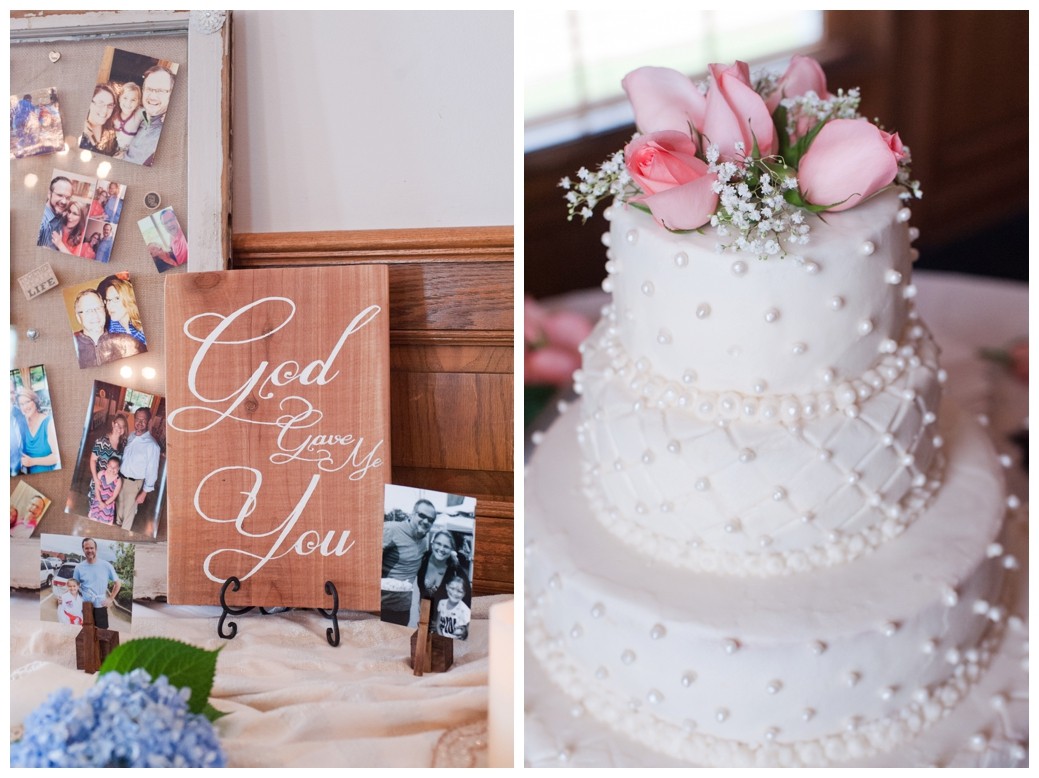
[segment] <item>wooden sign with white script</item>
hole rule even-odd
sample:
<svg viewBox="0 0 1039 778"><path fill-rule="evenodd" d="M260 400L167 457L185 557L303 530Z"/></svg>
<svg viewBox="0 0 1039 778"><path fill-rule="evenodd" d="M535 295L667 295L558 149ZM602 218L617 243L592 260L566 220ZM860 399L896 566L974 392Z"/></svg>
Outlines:
<svg viewBox="0 0 1039 778"><path fill-rule="evenodd" d="M327 579L337 586L342 609L379 610L384 486L390 479L388 275L385 265L192 273L165 279L167 404L169 602L179 604L216 604L222 583L232 575L241 580L241 590L227 593L231 606L332 607L323 585Z"/></svg>

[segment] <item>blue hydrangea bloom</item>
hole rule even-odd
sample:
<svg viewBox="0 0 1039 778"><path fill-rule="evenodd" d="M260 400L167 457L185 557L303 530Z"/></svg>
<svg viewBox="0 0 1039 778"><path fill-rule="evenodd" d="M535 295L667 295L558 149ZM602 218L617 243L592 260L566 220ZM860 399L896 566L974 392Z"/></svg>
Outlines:
<svg viewBox="0 0 1039 778"><path fill-rule="evenodd" d="M126 675L114 672L103 674L85 696L75 699L67 688L56 691L25 720L23 739L11 745L11 767L225 767L226 761L213 726L204 715L189 713L187 702L191 690L172 687L163 675L153 682L146 670L136 669Z"/></svg>

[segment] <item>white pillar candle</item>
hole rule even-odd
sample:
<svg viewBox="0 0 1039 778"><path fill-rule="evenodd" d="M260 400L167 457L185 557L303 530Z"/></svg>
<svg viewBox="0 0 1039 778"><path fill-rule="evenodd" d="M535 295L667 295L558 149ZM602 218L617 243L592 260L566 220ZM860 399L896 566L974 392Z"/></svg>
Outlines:
<svg viewBox="0 0 1039 778"><path fill-rule="evenodd" d="M489 704L488 727L488 767L514 767L514 599L492 606L489 610L490 631L489 640Z"/></svg>

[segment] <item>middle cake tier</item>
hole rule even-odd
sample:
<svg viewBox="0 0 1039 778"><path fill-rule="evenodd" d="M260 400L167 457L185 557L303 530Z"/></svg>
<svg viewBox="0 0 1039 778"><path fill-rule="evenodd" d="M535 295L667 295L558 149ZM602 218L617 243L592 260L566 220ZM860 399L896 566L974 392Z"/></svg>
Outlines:
<svg viewBox="0 0 1039 778"><path fill-rule="evenodd" d="M902 533L924 508L940 484L943 442L937 426L943 372L938 368L937 349L912 307L898 349L881 357L862 376L817 393L763 397L730 392L705 392L665 379L627 355L616 334L614 313L610 307L583 348L584 359L577 386L583 396L578 436L584 457L583 486L601 521L612 532L649 555L674 566L733 575L779 575L844 563Z"/></svg>

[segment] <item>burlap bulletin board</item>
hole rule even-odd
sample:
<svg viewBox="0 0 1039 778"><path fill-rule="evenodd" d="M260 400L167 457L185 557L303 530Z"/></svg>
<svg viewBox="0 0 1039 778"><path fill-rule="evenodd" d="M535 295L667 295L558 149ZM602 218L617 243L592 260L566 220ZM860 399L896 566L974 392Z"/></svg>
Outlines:
<svg viewBox="0 0 1039 778"><path fill-rule="evenodd" d="M11 44L11 96L56 87L68 152L10 160L11 229L10 233L11 369L43 364L46 368L54 423L58 436L62 467L57 471L13 478L11 488L21 479L54 501L33 536L41 532L149 542L152 538L128 532L64 512L85 426L93 381L98 380L165 396L163 329L163 280L149 255L136 222L158 209L144 205L145 193L156 192L161 196L160 209L171 205L189 239L192 231L187 208L187 173L188 39L186 34L36 43ZM146 167L95 154L90 160L81 159L78 142L106 45L175 62L180 65L153 167ZM109 162L112 168L105 178L128 186L109 264L104 264L35 246L54 168L96 178L99 163ZM148 344L148 352L95 368L79 369L62 291L65 286L83 283L122 271L130 272ZM27 301L17 279L45 262L51 264L60 286ZM160 516L158 539L166 538L164 510ZM143 368L154 368L154 378L143 378ZM119 375L124 366L134 371L130 378ZM27 338L29 328L39 331L37 340ZM184 273L183 266L166 272ZM61 56L53 63L51 52Z"/></svg>

